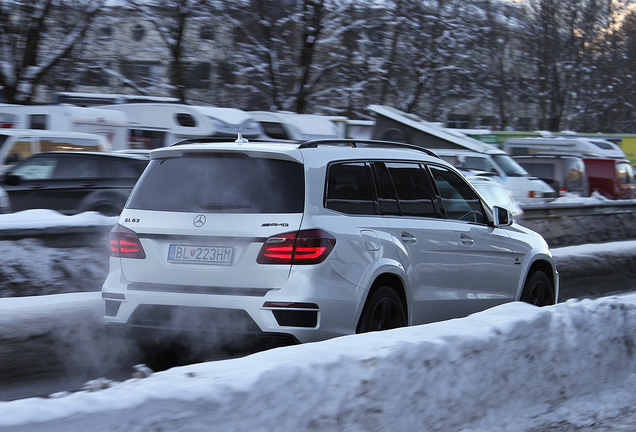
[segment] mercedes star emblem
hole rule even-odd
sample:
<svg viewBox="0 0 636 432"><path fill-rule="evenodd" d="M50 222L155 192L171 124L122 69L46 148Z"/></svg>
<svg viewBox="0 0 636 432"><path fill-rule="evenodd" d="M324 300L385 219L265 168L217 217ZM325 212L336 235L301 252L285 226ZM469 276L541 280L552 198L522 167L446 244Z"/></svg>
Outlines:
<svg viewBox="0 0 636 432"><path fill-rule="evenodd" d="M197 215L194 219L194 221L193 222L195 227L200 227L204 225L206 221L206 217L203 215Z"/></svg>

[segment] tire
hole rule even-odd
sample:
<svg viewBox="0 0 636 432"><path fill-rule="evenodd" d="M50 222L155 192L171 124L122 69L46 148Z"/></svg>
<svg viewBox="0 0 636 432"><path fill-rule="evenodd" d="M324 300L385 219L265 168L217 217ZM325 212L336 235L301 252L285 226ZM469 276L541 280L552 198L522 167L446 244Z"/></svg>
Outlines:
<svg viewBox="0 0 636 432"><path fill-rule="evenodd" d="M93 210L102 214L106 216L117 216L121 213L121 209L119 209L111 205L105 204L101 204L93 209Z"/></svg>
<svg viewBox="0 0 636 432"><path fill-rule="evenodd" d="M545 273L541 271L536 271L525 283L521 298L521 301L540 307L555 304L554 293L554 289L549 279Z"/></svg>
<svg viewBox="0 0 636 432"><path fill-rule="evenodd" d="M364 307L358 328L358 333L386 330L406 326L406 314L401 300L393 288L386 286L382 286L371 295Z"/></svg>

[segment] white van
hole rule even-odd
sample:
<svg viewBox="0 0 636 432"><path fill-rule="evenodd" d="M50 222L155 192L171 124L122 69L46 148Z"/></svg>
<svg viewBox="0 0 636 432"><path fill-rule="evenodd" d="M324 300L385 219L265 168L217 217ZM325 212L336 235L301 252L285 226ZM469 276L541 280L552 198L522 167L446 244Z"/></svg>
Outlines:
<svg viewBox="0 0 636 432"><path fill-rule="evenodd" d="M455 131L433 123L425 121L412 114L405 113L394 108L380 105L369 105L369 109L376 113L376 125L374 131L373 138L383 140L396 140L424 147L430 149L462 170L485 171L499 176L509 190L513 192L519 204L540 204L552 199L556 196L555 192L548 184L537 178L532 176L516 162L512 158L509 154L494 146L474 139Z"/></svg>
<svg viewBox="0 0 636 432"><path fill-rule="evenodd" d="M2 104L0 108L0 126L3 128L48 130L97 134L105 137L113 149L118 150L127 148L128 132L128 118L123 112L66 105L24 105Z"/></svg>
<svg viewBox="0 0 636 432"><path fill-rule="evenodd" d="M100 106L101 109L124 112L127 116L129 121L129 142L127 148L146 149L151 149L169 146L180 140L196 138L200 139L218 137L236 139L239 133L244 137L249 139L256 138L262 135L262 129L259 123L244 111L238 109L207 106L196 106L168 103L137 103L131 104L126 103L112 105Z"/></svg>
<svg viewBox="0 0 636 432"><path fill-rule="evenodd" d="M76 150L91 151L108 151L113 149L110 144L102 135L75 132L22 129L0 129L0 172L4 171L9 166L34 154L50 151Z"/></svg>
<svg viewBox="0 0 636 432"><path fill-rule="evenodd" d="M250 111L249 114L260 123L265 134L270 138L280 140L303 141L318 139L332 139L343 138L336 125L329 117L312 114L300 114L289 112L284 112Z"/></svg>
<svg viewBox="0 0 636 432"><path fill-rule="evenodd" d="M557 137L530 137L528 138L512 138L507 140L504 144L504 149L510 154L514 156L520 156L540 154L558 154L576 156L588 158L612 158L625 159L626 155L620 147L612 142L599 138Z"/></svg>

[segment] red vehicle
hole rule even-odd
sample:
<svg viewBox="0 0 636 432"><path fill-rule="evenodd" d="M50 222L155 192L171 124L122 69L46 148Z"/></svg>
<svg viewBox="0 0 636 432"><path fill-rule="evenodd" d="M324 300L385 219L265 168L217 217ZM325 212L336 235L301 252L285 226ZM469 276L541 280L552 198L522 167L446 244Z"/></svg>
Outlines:
<svg viewBox="0 0 636 432"><path fill-rule="evenodd" d="M636 183L635 179L634 168L628 160L622 159L584 159L591 193L596 190L605 197L612 200L625 199L632 199L636 198Z"/></svg>

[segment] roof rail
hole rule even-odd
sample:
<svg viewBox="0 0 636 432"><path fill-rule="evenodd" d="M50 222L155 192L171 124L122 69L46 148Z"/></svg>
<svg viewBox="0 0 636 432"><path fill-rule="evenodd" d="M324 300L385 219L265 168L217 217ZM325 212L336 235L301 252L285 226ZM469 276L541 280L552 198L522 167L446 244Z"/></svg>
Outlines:
<svg viewBox="0 0 636 432"><path fill-rule="evenodd" d="M349 146L355 148L367 148L371 147L388 148L406 148L423 152L431 156L442 159L437 154L430 150L413 144L388 141L372 140L344 139L320 139L303 142L299 145L298 149L311 148L317 148L321 145L344 146Z"/></svg>

